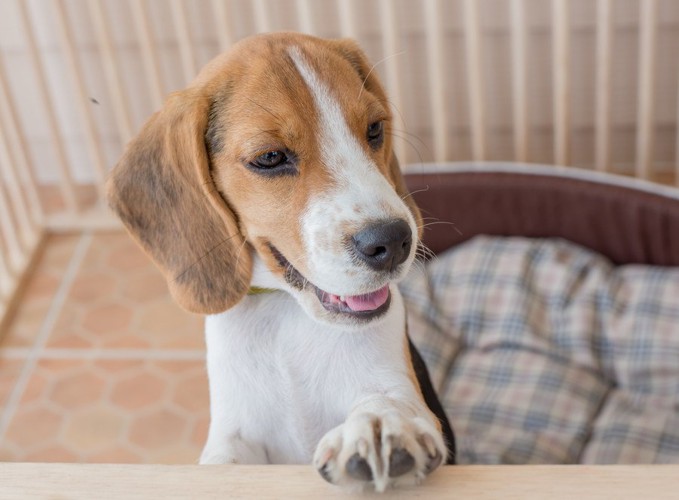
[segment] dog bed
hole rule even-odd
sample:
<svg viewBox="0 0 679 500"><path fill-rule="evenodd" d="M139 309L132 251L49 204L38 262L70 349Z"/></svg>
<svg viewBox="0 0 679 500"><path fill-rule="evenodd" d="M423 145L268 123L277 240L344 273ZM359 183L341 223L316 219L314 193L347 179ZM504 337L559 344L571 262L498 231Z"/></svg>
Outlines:
<svg viewBox="0 0 679 500"><path fill-rule="evenodd" d="M409 176L408 180L427 223L439 222L426 227L424 241L439 255L415 269L401 287L407 304L410 335L425 359L456 434L458 463L679 463L679 191L629 179L556 168L503 165L447 165Z"/></svg>

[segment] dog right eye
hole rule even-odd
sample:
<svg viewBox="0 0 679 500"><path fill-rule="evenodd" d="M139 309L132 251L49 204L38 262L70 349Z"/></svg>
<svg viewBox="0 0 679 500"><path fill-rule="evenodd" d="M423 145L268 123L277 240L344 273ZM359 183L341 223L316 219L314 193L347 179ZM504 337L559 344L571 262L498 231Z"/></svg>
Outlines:
<svg viewBox="0 0 679 500"><path fill-rule="evenodd" d="M254 159L250 164L255 168L267 170L275 168L285 163L288 159L285 153L281 151L268 151Z"/></svg>
<svg viewBox="0 0 679 500"><path fill-rule="evenodd" d="M286 149L282 150L270 150L258 155L249 161L245 161L244 165L253 172L266 177L295 176L299 174L297 166L297 158L294 153Z"/></svg>

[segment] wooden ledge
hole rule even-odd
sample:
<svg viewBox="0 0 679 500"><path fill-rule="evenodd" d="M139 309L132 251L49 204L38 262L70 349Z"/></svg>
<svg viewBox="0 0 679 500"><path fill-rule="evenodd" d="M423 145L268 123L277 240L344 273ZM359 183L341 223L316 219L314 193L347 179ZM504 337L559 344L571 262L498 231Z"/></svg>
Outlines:
<svg viewBox="0 0 679 500"><path fill-rule="evenodd" d="M0 463L0 498L23 499L172 499L245 498L249 499L282 498L348 498L352 496L326 483L308 466L257 466L235 465L226 466L58 464L28 463ZM524 499L528 498L581 500L588 499L679 499L679 465L654 466L469 466L445 467L435 472L420 486L391 491L380 498L433 498ZM355 496L379 497L373 493Z"/></svg>

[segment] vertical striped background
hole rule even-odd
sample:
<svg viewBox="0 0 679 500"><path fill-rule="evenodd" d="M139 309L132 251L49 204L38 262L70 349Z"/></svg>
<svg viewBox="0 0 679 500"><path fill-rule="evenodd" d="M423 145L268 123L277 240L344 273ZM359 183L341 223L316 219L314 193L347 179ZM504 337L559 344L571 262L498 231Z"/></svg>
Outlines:
<svg viewBox="0 0 679 500"><path fill-rule="evenodd" d="M182 88L204 63L237 40L253 33L276 30L296 30L327 37L354 37L363 45L388 89L397 115L396 149L402 164L426 161L508 160L559 164L628 174L657 181L679 184L679 100L679 1L669 0L1 0L0 5L0 318L7 307L46 230L95 229L115 224L101 204L102 181L125 144L170 91Z"/></svg>

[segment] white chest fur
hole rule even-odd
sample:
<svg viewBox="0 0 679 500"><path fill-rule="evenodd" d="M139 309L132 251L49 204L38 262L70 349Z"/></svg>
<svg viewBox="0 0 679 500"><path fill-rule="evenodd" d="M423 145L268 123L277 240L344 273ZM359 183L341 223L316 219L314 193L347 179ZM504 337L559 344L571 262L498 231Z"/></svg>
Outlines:
<svg viewBox="0 0 679 500"><path fill-rule="evenodd" d="M210 455L213 446L223 454L226 441L240 440L249 443L248 461L276 463L309 463L319 439L330 429L342 423L355 405L376 394L392 394L403 397L413 396L404 353L404 309L401 296L396 287L392 285L392 305L383 320L362 330L346 330L319 324L303 313L294 299L285 292L276 292L248 297L235 307L224 313L207 317L206 328L212 423L202 461L216 461ZM219 457L218 461L233 461L239 458ZM253 451L253 442L259 449Z"/></svg>

